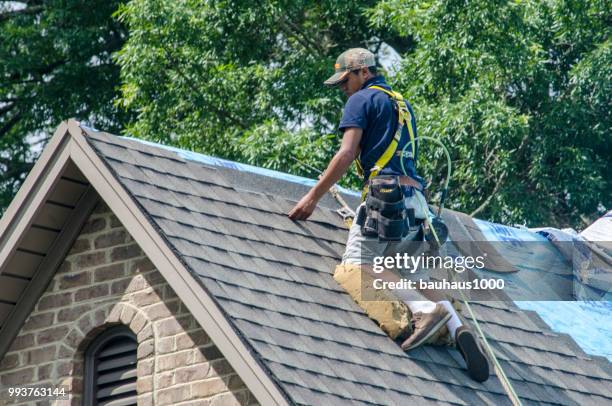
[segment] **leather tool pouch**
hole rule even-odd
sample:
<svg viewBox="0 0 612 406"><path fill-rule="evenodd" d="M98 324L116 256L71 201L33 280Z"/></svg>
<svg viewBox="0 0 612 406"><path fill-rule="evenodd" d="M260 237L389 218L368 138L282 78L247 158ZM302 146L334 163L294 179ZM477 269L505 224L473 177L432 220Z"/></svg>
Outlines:
<svg viewBox="0 0 612 406"><path fill-rule="evenodd" d="M357 222L361 227L363 236L378 237L379 241L399 241L409 233L411 226L415 226L414 213L414 209L406 209L404 202L404 193L397 176L377 176L369 181L368 193L366 194L365 205L361 206L357 216Z"/></svg>

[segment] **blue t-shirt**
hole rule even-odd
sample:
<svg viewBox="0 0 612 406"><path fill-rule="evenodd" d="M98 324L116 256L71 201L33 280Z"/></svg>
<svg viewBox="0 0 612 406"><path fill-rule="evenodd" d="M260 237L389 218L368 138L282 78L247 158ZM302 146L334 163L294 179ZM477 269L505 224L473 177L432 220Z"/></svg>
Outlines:
<svg viewBox="0 0 612 406"><path fill-rule="evenodd" d="M398 115L394 105L394 101L385 93L379 90L367 88L370 86L375 85L391 90L381 75L367 81L360 90L351 96L346 103L341 121L338 129L343 132L346 128L357 127L364 131L360 143L360 159L364 172L364 181L368 179L371 169L390 144L396 132L398 121ZM399 156L395 153L391 160L379 174L384 175L403 175ZM404 158L404 167L407 175L417 179L414 159ZM408 129L404 126L397 151L401 151L410 140ZM414 136L417 137L415 113L409 103L405 101L412 118L411 122ZM412 152L412 147L408 146L407 151ZM418 143L415 142L416 148L418 154Z"/></svg>

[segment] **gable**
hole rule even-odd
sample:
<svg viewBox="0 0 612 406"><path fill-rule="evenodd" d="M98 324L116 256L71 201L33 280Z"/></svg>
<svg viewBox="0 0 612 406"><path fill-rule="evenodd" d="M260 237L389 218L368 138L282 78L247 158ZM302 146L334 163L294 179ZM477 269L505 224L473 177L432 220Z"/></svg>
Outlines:
<svg viewBox="0 0 612 406"><path fill-rule="evenodd" d="M107 204L134 237L138 244L168 282L200 324L207 327L212 339L261 404L286 404L285 396L279 390L262 368L242 339L231 325L218 305L206 292L199 289L194 290L194 279L166 242L143 213L123 186L119 184L106 165L88 144L83 134L83 130L75 120L69 120L60 126L0 222L0 229L4 230L0 242L0 269L3 273L18 247L18 242L24 240L48 196L54 191L54 187L65 167L72 162L89 182ZM41 262L34 273L39 276L28 283L0 329L0 355L4 354L40 295L52 277L88 214L86 210L80 210L74 219L73 235L69 238L56 237L57 245L52 251L49 262Z"/></svg>
<svg viewBox="0 0 612 406"><path fill-rule="evenodd" d="M184 401L208 401L212 404L257 404L256 400L207 334L127 231L104 203L100 202L85 222L69 252L45 289L0 363L0 399L8 399L8 387L32 385L64 388L72 403L80 404L95 396L112 403L135 404L137 395L138 404L174 404ZM123 346L102 352L96 374L86 359L86 354L97 340L120 325L134 337L131 358Z"/></svg>

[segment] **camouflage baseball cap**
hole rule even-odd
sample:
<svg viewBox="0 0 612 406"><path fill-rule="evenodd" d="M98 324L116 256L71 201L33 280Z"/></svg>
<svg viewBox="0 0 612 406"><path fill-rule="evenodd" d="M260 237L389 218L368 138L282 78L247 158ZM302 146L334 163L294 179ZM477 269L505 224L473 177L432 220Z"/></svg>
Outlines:
<svg viewBox="0 0 612 406"><path fill-rule="evenodd" d="M344 52L338 57L334 66L335 70L334 74L324 82L325 85L330 86L334 86L342 82L351 71L364 67L376 66L375 55L365 48L353 48Z"/></svg>

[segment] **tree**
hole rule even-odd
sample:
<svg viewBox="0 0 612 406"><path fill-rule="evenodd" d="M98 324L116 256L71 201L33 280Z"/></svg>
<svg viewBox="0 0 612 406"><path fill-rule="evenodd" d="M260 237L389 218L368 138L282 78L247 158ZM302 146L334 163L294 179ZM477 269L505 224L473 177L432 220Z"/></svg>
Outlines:
<svg viewBox="0 0 612 406"><path fill-rule="evenodd" d="M114 106L113 102L118 96L120 82L119 68L112 59L112 54L121 48L127 36L126 29L111 15L118 9L119 1L111 0L60 0L40 1L33 0L24 2L0 1L0 215L12 199L53 129L63 120L72 117L111 131L120 131L130 113Z"/></svg>
<svg viewBox="0 0 612 406"><path fill-rule="evenodd" d="M363 11L375 2L244 1L239 0L170 2L151 0L133 0L120 10L121 19L129 26L130 39L117 58L122 67L123 87L123 104L138 111L138 119L128 126L127 132L133 135L248 163L309 176L317 175L296 161L303 161L322 169L338 145L337 125L343 103L340 92L327 89L321 84L331 73L337 53L344 48L369 45L374 49L387 30L371 28ZM393 34L387 39L400 47L409 47L410 40ZM347 181L357 185L354 176Z"/></svg>
<svg viewBox="0 0 612 406"><path fill-rule="evenodd" d="M449 148L453 158L454 176L449 200L454 208L499 222L541 225L582 227L612 203L611 155L610 134L612 123L609 106L611 90L610 16L607 1L488 1L484 2L445 0L424 3L399 0L385 0L371 10L371 23L375 26L390 25L400 35L409 35L416 39L415 51L404 55L402 69L394 79L395 86L403 90L416 107L421 134L440 138ZM431 174L441 173L444 160L421 161L421 168Z"/></svg>
<svg viewBox="0 0 612 406"><path fill-rule="evenodd" d="M610 119L609 104L610 76L609 15L604 1L434 1L425 3L400 0L349 2L207 1L167 2L152 0L133 0L121 9L121 19L129 26L131 37L118 56L122 69L124 106L139 110L138 119L127 127L130 134L249 163L312 176L297 160L322 168L338 146L335 128L344 100L318 84L330 73L335 56L349 46L368 46L376 52L385 41L403 56L403 67L391 82L416 106L420 134L438 137L448 145L453 158L454 173L450 206L497 222L579 226L580 219L592 218L602 206L610 206ZM439 150L424 144L420 169L436 180L446 165ZM354 175L343 181L345 185L358 186Z"/></svg>

